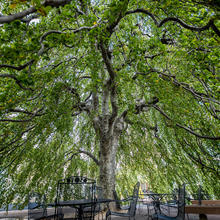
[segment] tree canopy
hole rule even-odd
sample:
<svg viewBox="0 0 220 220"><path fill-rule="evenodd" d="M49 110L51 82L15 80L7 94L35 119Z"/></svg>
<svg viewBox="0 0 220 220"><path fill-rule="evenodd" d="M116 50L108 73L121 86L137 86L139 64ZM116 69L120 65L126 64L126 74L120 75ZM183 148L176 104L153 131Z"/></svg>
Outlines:
<svg viewBox="0 0 220 220"><path fill-rule="evenodd" d="M219 12L220 6L218 1L176 0L49 0L43 1L10 0L0 3L0 163L1 181L0 196L0 204L9 204L16 196L18 204L25 202L29 191L47 191L51 198L55 196L57 179L77 173L99 179L100 184L105 186L108 195L115 186L122 189L131 187L137 179L148 182L152 190L163 191L171 189L176 184L187 182L193 191L198 183L202 184L209 193L219 196L220 158L220 108L219 58L220 26Z"/></svg>

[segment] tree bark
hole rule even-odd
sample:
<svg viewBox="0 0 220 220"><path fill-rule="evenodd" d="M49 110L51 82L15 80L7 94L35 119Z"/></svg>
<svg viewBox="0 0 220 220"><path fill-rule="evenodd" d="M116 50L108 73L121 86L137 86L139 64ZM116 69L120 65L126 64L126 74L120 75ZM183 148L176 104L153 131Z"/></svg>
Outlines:
<svg viewBox="0 0 220 220"><path fill-rule="evenodd" d="M104 190L104 196L108 198L113 198L113 190L115 189L116 171L116 156L118 145L119 139L119 135L115 130L111 136L107 137L105 136L101 136L100 141L100 183L102 186Z"/></svg>

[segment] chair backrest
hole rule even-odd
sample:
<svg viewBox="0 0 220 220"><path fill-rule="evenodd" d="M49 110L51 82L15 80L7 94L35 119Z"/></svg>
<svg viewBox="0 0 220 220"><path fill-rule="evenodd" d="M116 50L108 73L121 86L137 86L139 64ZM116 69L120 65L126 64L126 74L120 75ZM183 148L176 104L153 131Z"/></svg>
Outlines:
<svg viewBox="0 0 220 220"><path fill-rule="evenodd" d="M119 200L121 199L119 198L117 193L116 190L113 190L113 195L115 202L116 209L121 209L121 205Z"/></svg>
<svg viewBox="0 0 220 220"><path fill-rule="evenodd" d="M176 219L177 220L184 220L185 218L185 184L184 184L179 188L178 197L178 213Z"/></svg>
<svg viewBox="0 0 220 220"><path fill-rule="evenodd" d="M28 208L28 219L39 219L44 217L47 216L47 211L45 202L46 200L45 195L40 195L39 193L33 192L31 193L30 193L28 197L29 197Z"/></svg>
<svg viewBox="0 0 220 220"><path fill-rule="evenodd" d="M95 199L103 199L104 198L103 193L103 188L99 186L95 186Z"/></svg>
<svg viewBox="0 0 220 220"><path fill-rule="evenodd" d="M74 200L87 199L94 199L95 183L97 183L93 180L86 177L78 176L72 176L58 181L57 194L57 202L62 201Z"/></svg>
<svg viewBox="0 0 220 220"><path fill-rule="evenodd" d="M128 213L130 217L131 217L135 216L136 212L136 207L138 199L140 185L140 181L139 183L138 181L134 187L133 192L132 199L130 203L130 208L129 206Z"/></svg>

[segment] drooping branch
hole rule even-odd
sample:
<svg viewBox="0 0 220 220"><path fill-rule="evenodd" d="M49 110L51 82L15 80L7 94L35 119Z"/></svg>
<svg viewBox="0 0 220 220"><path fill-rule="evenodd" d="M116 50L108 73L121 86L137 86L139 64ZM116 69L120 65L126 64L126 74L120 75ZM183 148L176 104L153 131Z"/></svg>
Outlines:
<svg viewBox="0 0 220 220"><path fill-rule="evenodd" d="M10 74L0 74L0 77L6 78L10 78L14 80L15 80L15 81L18 85L19 87L25 90L35 91L31 88L28 88L23 86L21 81L17 79L18 78L14 75Z"/></svg>
<svg viewBox="0 0 220 220"><path fill-rule="evenodd" d="M201 135L197 133L190 128L182 125L178 123L175 123L175 127L176 126L185 130L190 133L199 138L214 140L220 140L220 137L216 136L218 137L216 137ZM171 117L170 117L157 105L152 105L157 111L161 113L164 117L170 121L172 121Z"/></svg>
<svg viewBox="0 0 220 220"><path fill-rule="evenodd" d="M173 17L169 17L164 19L159 23L158 27L160 27L164 25L166 23L172 21L179 23L181 26L187 29L194 31L200 31L209 30L207 29L212 28L215 33L219 36L220 36L220 32L216 26L215 27L214 20L212 19L210 19L208 23L204 26L200 27L196 27L196 26L189 25L182 21L181 19Z"/></svg>
<svg viewBox="0 0 220 220"><path fill-rule="evenodd" d="M41 116L45 114L46 113L39 113L41 114L37 113L40 112L44 109L42 108L40 109L35 112L30 112L25 110L19 109L9 109L9 112L19 113L23 113L29 115L37 116Z"/></svg>
<svg viewBox="0 0 220 220"><path fill-rule="evenodd" d="M130 11L128 11L124 14L127 15L137 13L141 13L145 14L149 16L153 19L154 22L157 27L161 27L166 23L171 21L175 22L179 24L183 27L190 30L195 31L200 31L209 30L207 29L212 28L215 33L219 36L220 36L220 32L214 23L214 20L212 19L210 19L208 23L205 26L199 27L194 26L186 24L185 22L178 18L172 17L168 17L159 22L157 21L156 17L152 13L147 10L138 8L138 9Z"/></svg>
<svg viewBox="0 0 220 220"><path fill-rule="evenodd" d="M209 109L208 108L206 104L204 102L204 105L209 111L210 108L210 113L211 113L213 117L219 120L220 118L217 114L218 112L217 108L216 110L212 102L211 101L215 102L212 100L214 96L210 93L212 92L210 88L208 88L208 87L204 80L194 75L194 77L196 77L202 85L206 92L208 97L211 97L208 99L209 105ZM220 102L218 103L219 105L220 103Z"/></svg>
<svg viewBox="0 0 220 220"><path fill-rule="evenodd" d="M29 115L31 115L31 117L27 119L14 119L12 118L0 119L0 121L5 122L17 122L22 123L29 122L36 116L40 116L44 115L43 113L41 114L38 113L40 112L44 109L42 108L41 108L39 109L35 112L31 112L19 109L9 109L9 112L19 113L23 113Z"/></svg>
<svg viewBox="0 0 220 220"><path fill-rule="evenodd" d="M182 144L184 152L194 161L201 166L203 170L205 168L211 172L213 172L218 176L220 176L218 170L219 169L216 169L207 165L208 164L205 164L198 153L197 152L197 157L192 154L193 153L188 152L187 147L188 145L188 149L193 149L192 143L191 145L184 137L184 143ZM205 153L204 150L202 150L202 154L204 155L207 154L205 155L212 156L206 151ZM206 156L205 156L206 158L208 157ZM213 160L210 161L213 162Z"/></svg>
<svg viewBox="0 0 220 220"><path fill-rule="evenodd" d="M139 100L137 104L135 106L135 114L139 114L144 111L148 111L149 107L151 107L153 105L157 104L159 101L160 100L156 97L154 97L146 103L146 101L144 100Z"/></svg>
<svg viewBox="0 0 220 220"><path fill-rule="evenodd" d="M40 38L39 43L40 41L41 46L40 51L39 49L38 54L39 56L43 54L45 47L44 49L44 44L43 42L48 35L56 33L54 34L64 34L68 33L64 31L70 31L72 33L77 33L81 31L86 30L88 31L93 29L97 27L99 22L101 21L98 21L97 24L96 24L92 26L83 26L77 29L67 28L63 29L62 31L54 30L50 30L42 35Z"/></svg>
<svg viewBox="0 0 220 220"><path fill-rule="evenodd" d="M100 164L99 160L92 154L89 152L81 150L79 150L79 153L85 154L91 158L91 160L92 158L94 162L99 166Z"/></svg>
<svg viewBox="0 0 220 220"><path fill-rule="evenodd" d="M0 68L8 68L20 71L21 70L25 69L25 68L30 65L35 61L33 59L24 64L20 66L15 66L4 64L0 64Z"/></svg>
<svg viewBox="0 0 220 220"><path fill-rule="evenodd" d="M9 146L14 144L22 138L22 136L36 127L36 125L34 125L28 128L22 132L20 132L22 133L18 135L18 138L17 136L15 137L11 140L10 141L10 142L5 144L3 148L0 148L0 152L7 148Z"/></svg>
<svg viewBox="0 0 220 220"><path fill-rule="evenodd" d="M34 118L32 117L28 119L9 119L11 118L4 119L0 119L0 122L13 122L24 123L29 122Z"/></svg>
<svg viewBox="0 0 220 220"><path fill-rule="evenodd" d="M184 82L180 82L177 80L175 75L173 75L165 73L165 71L162 72L162 71L152 68L148 71L150 72L136 72L132 79L136 80L135 79L139 76L137 75L141 75L146 76L150 74L148 73L158 73L160 78L162 78L162 79L170 82L176 86L178 86L182 88L186 91L191 93L194 97L200 99L200 100L204 100L211 101L219 105L220 105L220 102L212 96L211 95L199 92L198 92L192 87L188 84Z"/></svg>
<svg viewBox="0 0 220 220"><path fill-rule="evenodd" d="M158 22L156 18L152 13L145 9L144 9L139 8L134 10L128 11L124 14L127 15L137 13L143 13L150 16L154 22L157 27L159 23Z"/></svg>
<svg viewBox="0 0 220 220"><path fill-rule="evenodd" d="M36 12L37 11L36 7L32 7L28 9L18 13L11 15L5 16L1 16L0 19L0 24L7 23L9 23L15 20L23 18L28 15Z"/></svg>
<svg viewBox="0 0 220 220"><path fill-rule="evenodd" d="M28 18L22 18L21 21L27 23L28 23L34 19L36 19L40 17L40 14L38 13L34 14L31 14L33 15L26 17Z"/></svg>
<svg viewBox="0 0 220 220"><path fill-rule="evenodd" d="M22 144L19 145L12 149L12 152L18 148L20 147L24 145L22 149L19 153L15 154L14 158L4 167L3 166L3 170L4 170L10 167L16 160L20 158L24 151L26 147L26 144L25 146L24 144L28 141L26 140L28 139L24 140Z"/></svg>
<svg viewBox="0 0 220 220"><path fill-rule="evenodd" d="M33 7L29 8L21 12L14 14L6 16L0 16L0 24L7 23L9 23L15 20L24 18L26 16L34 13L37 12L37 8L36 7ZM47 0L41 5L43 6L47 6L56 7L63 6L71 2L73 0Z"/></svg>
<svg viewBox="0 0 220 220"><path fill-rule="evenodd" d="M67 160L67 161L64 162L67 163L67 162L72 160L74 156L76 156L80 154L84 154L88 156L95 162L98 167L100 164L99 160L91 153L87 151L81 150L79 150L73 153L74 152L67 152L69 153L65 155L68 156L70 153L71 155Z"/></svg>

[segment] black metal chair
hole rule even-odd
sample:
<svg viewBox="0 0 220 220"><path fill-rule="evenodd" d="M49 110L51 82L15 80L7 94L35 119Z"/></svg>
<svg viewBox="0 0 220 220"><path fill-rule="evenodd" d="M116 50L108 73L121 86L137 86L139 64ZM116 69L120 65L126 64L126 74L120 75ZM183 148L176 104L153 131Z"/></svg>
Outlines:
<svg viewBox="0 0 220 220"><path fill-rule="evenodd" d="M142 216L147 216L147 219L152 218L152 214L153 214L155 210L153 202L153 200L148 194L152 193L152 194L154 193L150 191L146 191L146 193L140 194L138 202L139 202L139 214ZM146 212L147 210L147 214Z"/></svg>
<svg viewBox="0 0 220 220"><path fill-rule="evenodd" d="M196 194L193 194L193 198L190 198L190 200L198 200L198 202L201 206L201 201L204 200L209 200L211 199L211 195L210 195L203 189L201 185L199 185L198 189Z"/></svg>
<svg viewBox="0 0 220 220"><path fill-rule="evenodd" d="M127 210L129 207L129 203L128 201L124 201L120 199L116 191L117 190L113 190L113 197L115 201L115 206L117 210ZM127 193L127 190L126 192L127 198L129 197Z"/></svg>
<svg viewBox="0 0 220 220"><path fill-rule="evenodd" d="M68 213L70 216L67 218L65 217L65 219L80 219L80 218L87 219L94 219L95 205L94 188L95 190L95 181L86 177L78 176L73 176L66 178L59 181L58 180L56 206L55 204L56 209L56 213L58 216L60 208L65 215L65 210L69 208ZM73 200L91 200L91 203L87 205L79 206L73 206L71 205L67 207L62 207L62 205L61 205L63 201L70 201Z"/></svg>
<svg viewBox="0 0 220 220"><path fill-rule="evenodd" d="M48 213L48 207L46 201L46 196L44 195L42 195L36 192L33 192L29 194L28 211L28 218L29 220L34 219L34 220L49 219L58 219L58 216L61 220L63 217L63 213L59 211L57 216L53 213L55 212L51 210L51 214L50 211Z"/></svg>
<svg viewBox="0 0 220 220"><path fill-rule="evenodd" d="M185 184L183 184L182 187L179 188L178 193L177 202L176 200L177 207L176 205L177 209L177 214L174 218L174 216L168 216L163 213L158 212L153 215L152 218L154 220L184 220L185 218ZM165 205L169 206L171 204L163 204L163 205L167 206Z"/></svg>
<svg viewBox="0 0 220 220"><path fill-rule="evenodd" d="M118 212L114 212L110 210L107 211L106 215L106 219L110 218L108 217L112 215L114 216L125 217L126 217L130 219L133 218L135 219L136 209L136 207L138 199L140 185L139 181L134 187L133 191L133 195L132 196L127 198L123 200L117 201L119 202L123 202L127 201L129 202L129 206L126 213Z"/></svg>
<svg viewBox="0 0 220 220"><path fill-rule="evenodd" d="M44 194L43 196L38 193L34 192L33 192L31 193L30 193L28 197L29 197L28 208L28 219L36 219L34 220L40 219L38 220L45 218L47 215L47 210L45 204L45 198Z"/></svg>
<svg viewBox="0 0 220 220"><path fill-rule="evenodd" d="M95 216L99 215L98 216L98 220L101 214L102 218L103 220L103 216L102 211L103 213L105 209L105 205L98 202L99 199L103 199L104 197L103 192L103 188L99 186L95 186L95 196L96 204L94 212L95 210Z"/></svg>

